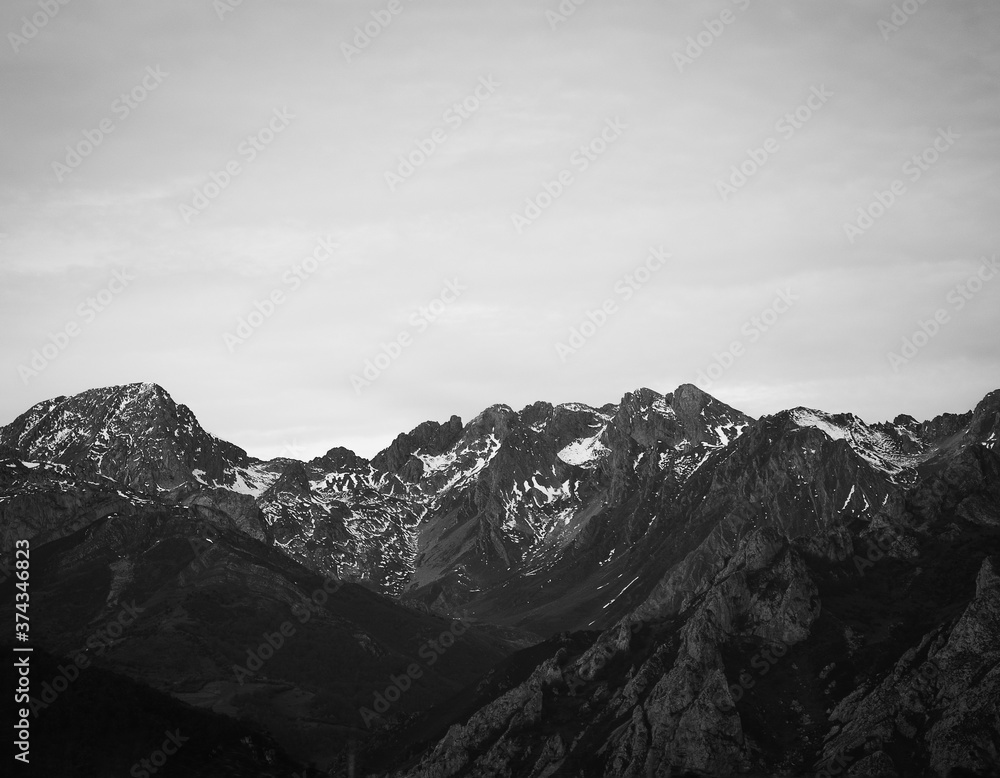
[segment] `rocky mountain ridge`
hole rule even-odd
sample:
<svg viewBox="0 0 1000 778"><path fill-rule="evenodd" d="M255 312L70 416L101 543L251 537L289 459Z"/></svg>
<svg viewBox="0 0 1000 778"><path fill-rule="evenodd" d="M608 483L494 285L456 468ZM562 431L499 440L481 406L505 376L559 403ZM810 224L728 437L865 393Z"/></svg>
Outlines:
<svg viewBox="0 0 1000 778"><path fill-rule="evenodd" d="M1000 558L1000 391L987 395L974 410L920 422L904 415L882 424L800 407L754 420L688 384L666 395L643 388L599 408L578 404L489 407L471 421L424 422L369 460L339 447L307 463L285 458L262 462L209 434L159 387L137 383L40 403L0 431L0 536L7 547L22 536L45 549L49 603L81 604L86 619L110 617L106 607L73 594L94 585L102 604L130 591L157 592L163 607L109 654L115 669L220 712L257 710L263 723L282 729L292 708L335 727L356 727L368 772L398 775L630 776L696 774L992 775L1000 763L997 570ZM290 663L277 663L248 697L221 682L231 640L207 626L241 613L241 642L254 641L254 611L281 615L311 576L361 584L345 590ZM434 633L433 623L477 625L478 635L450 654L438 682L458 695L449 703L425 689L406 706L359 717L358 703L400 672L417 650L369 620L375 613L404 636ZM154 571L183 568L193 536L223 552L215 572L187 588ZM372 668L363 686L345 692L310 646L333 647ZM47 629L50 651L67 651L85 635L72 609ZM170 655L200 657L195 665L151 675L142 660L153 647ZM193 642L183 625L193 619L216 643ZM335 751L344 741L321 728L312 731ZM286 733L282 745L292 753L303 747Z"/></svg>

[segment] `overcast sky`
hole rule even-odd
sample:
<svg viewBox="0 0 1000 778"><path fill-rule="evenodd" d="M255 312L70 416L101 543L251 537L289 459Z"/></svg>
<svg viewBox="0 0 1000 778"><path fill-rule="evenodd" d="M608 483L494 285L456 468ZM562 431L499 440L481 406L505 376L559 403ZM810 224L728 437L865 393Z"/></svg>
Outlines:
<svg viewBox="0 0 1000 778"><path fill-rule="evenodd" d="M488 405L579 401L601 406L642 385L664 392L690 381L754 416L800 405L856 413L868 421L966 411L1000 383L1000 274L982 261L1000 255L1000 6L991 0L904 2L915 13L890 19L893 3L880 1L571 2L511 0L325 2L72 0L65 5L6 0L0 13L0 100L0 425L42 399L112 384L154 380L193 410L207 429L258 456L314 456L340 444L369 456L424 419L470 418Z"/></svg>

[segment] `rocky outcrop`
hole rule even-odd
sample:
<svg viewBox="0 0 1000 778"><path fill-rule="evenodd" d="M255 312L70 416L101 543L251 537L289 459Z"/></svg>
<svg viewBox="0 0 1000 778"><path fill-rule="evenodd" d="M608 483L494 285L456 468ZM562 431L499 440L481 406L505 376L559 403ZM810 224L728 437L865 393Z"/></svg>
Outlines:
<svg viewBox="0 0 1000 778"><path fill-rule="evenodd" d="M997 572L999 558L984 559L977 578L975 596L956 621L927 633L899 659L871 691L862 687L842 701L829 716L835 728L823 748L820 767L841 762L854 763L859 771L876 756L882 769L909 775L915 763L928 765L935 775L947 776L961 770L988 776L1000 767L1000 737L997 726L1000 716L1000 582ZM896 751L899 765L887 754ZM905 751L900 753L900 743L907 743Z"/></svg>
<svg viewBox="0 0 1000 778"><path fill-rule="evenodd" d="M405 480L414 480L420 476L421 470L418 461L414 461L413 456L418 451L428 454L437 455L452 447L461 435L463 428L460 417L454 415L444 425L433 421L426 421L407 433L400 434L389 447L377 454L372 460L372 466L380 471L399 476Z"/></svg>

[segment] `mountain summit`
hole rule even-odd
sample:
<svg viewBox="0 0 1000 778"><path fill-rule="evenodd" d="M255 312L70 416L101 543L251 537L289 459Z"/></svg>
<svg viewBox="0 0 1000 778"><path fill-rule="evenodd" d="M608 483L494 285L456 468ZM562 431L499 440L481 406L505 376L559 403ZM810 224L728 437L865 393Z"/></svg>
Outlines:
<svg viewBox="0 0 1000 778"><path fill-rule="evenodd" d="M15 450L28 459L72 465L87 473L106 476L136 490L152 494L173 489L193 479L196 472L204 478L231 483L236 468L245 468L250 461L245 451L205 432L187 406L176 404L163 387L150 383L137 383L86 391L71 397L60 397L39 403L0 430L0 444Z"/></svg>

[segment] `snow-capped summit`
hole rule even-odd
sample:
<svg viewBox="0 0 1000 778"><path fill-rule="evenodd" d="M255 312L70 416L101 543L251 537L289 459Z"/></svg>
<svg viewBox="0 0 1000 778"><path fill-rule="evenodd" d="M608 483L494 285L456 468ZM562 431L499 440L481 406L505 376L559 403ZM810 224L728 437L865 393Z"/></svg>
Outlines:
<svg viewBox="0 0 1000 778"><path fill-rule="evenodd" d="M9 446L25 458L71 465L85 472L109 477L137 491L155 494L198 480L194 473L200 473L202 478L231 487L251 462L245 451L206 432L186 406L177 404L163 388L153 383L136 383L85 391L72 397L60 397L39 403L0 430L0 445Z"/></svg>

